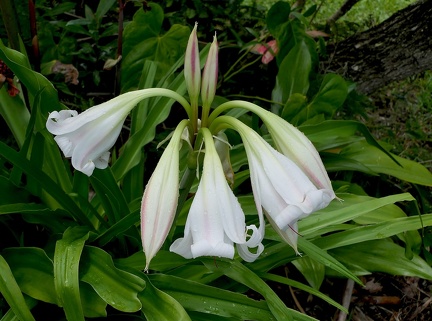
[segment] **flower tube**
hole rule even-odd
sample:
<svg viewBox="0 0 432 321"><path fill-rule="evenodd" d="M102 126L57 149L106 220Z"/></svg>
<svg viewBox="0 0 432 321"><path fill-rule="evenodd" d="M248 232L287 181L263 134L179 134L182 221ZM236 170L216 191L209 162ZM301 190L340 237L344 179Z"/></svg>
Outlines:
<svg viewBox="0 0 432 321"><path fill-rule="evenodd" d="M260 230L253 225L246 227L244 214L237 199L230 188L225 178L224 171L213 141L210 131L206 128L202 128L205 144L205 152L202 176L197 192L191 206L186 223L184 237L178 239L171 245L170 250L186 258L194 258L202 256L215 256L233 259L235 252L233 243L237 244L238 252L245 261L252 262L259 256L263 249L261 242L263 236L262 225ZM252 231L252 235L248 239L246 234L248 230ZM248 248L257 248L254 254Z"/></svg>
<svg viewBox="0 0 432 321"><path fill-rule="evenodd" d="M146 257L146 263L145 270L148 270L150 262L162 246L168 234L174 219L178 202L179 192L179 150L181 146L182 136L184 130L188 123L188 120L183 120L176 128L167 147L163 153L154 171L147 184L143 195L141 209L141 235L143 247Z"/></svg>

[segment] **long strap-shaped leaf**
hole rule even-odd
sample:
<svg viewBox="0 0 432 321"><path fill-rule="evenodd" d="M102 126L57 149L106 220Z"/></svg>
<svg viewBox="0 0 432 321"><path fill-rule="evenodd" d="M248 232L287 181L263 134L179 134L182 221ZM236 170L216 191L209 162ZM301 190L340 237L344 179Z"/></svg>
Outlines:
<svg viewBox="0 0 432 321"><path fill-rule="evenodd" d="M6 300L12 310L20 321L33 321L35 320L28 307L26 303L23 295L15 279L9 266L1 254L0 257L0 291L3 296Z"/></svg>
<svg viewBox="0 0 432 321"><path fill-rule="evenodd" d="M146 280L146 288L139 295L143 308L142 310L147 320L152 321L170 321L174 320L183 321L189 321L191 320L189 316L184 309L180 303L166 293L160 290L153 286L148 278L147 279L143 273L142 275Z"/></svg>
<svg viewBox="0 0 432 321"><path fill-rule="evenodd" d="M345 308L335 301L328 296L317 290L300 282L282 276L269 273L262 273L258 275L263 279L276 282L297 288L301 290L309 293L318 297L332 305L342 311L349 313Z"/></svg>
<svg viewBox="0 0 432 321"><path fill-rule="evenodd" d="M287 308L283 301L280 298L258 275L236 260L218 260L216 265L214 259L203 259L200 260L212 271L221 272L230 278L245 285L251 289L258 292L265 298L271 312L277 320L295 320L306 321L317 320L295 310Z"/></svg>
<svg viewBox="0 0 432 321"><path fill-rule="evenodd" d="M352 229L348 231L339 232L320 238L314 241L314 244L324 249L332 249L368 241L387 238L392 236L412 230L419 230L425 227L432 226L432 214L424 214L420 216L414 216L402 218L397 218L373 225L361 226Z"/></svg>
<svg viewBox="0 0 432 321"><path fill-rule="evenodd" d="M89 236L88 230L81 227L73 227L66 230L61 240L57 241L54 256L54 283L58 298L59 305L62 305L68 320L80 321L80 320L84 321L84 314L81 302L79 287L79 262L84 245Z"/></svg>
<svg viewBox="0 0 432 321"><path fill-rule="evenodd" d="M35 166L27 159L5 144L0 141L0 158L4 158L15 166L19 167L25 173L37 181L64 209L68 210L72 217L82 224L87 226L93 229L93 225L89 219L70 197L46 174Z"/></svg>
<svg viewBox="0 0 432 321"><path fill-rule="evenodd" d="M142 306L138 297L138 293L142 291L146 286L145 282L140 277L121 269L117 268L114 264L111 256L106 252L99 248L91 246L85 246L82 255L82 261L80 267L82 281L90 284L100 297L107 303L118 310L125 312L135 312L141 309Z"/></svg>
<svg viewBox="0 0 432 321"><path fill-rule="evenodd" d="M199 312L217 316L233 318L237 320L274 321L276 320L270 312L268 306L264 300L258 301L250 298L243 294L222 289L197 282L192 281L184 277L179 277L171 275L159 274L153 274L148 277L156 287L176 299L183 307L189 311ZM205 266L201 266L204 270L208 271Z"/></svg>
<svg viewBox="0 0 432 321"><path fill-rule="evenodd" d="M298 238L298 246L300 250L313 259L336 271L344 276L353 280L359 284L363 283L350 271L342 264L330 255L328 253L304 238Z"/></svg>

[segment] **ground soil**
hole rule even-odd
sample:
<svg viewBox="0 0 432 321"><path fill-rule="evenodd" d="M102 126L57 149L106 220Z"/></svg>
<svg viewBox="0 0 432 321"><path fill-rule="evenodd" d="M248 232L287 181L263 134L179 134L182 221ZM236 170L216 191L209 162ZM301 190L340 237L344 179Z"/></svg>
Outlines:
<svg viewBox="0 0 432 321"><path fill-rule="evenodd" d="M344 316L336 309L320 299L298 290L294 289L278 289L281 291L286 291L286 299L292 302L297 309L321 321L343 321L347 320L358 321L427 321L432 320L432 282L414 277L395 276L391 276L383 274L374 274L360 278L365 286L355 285L350 297L349 314ZM342 279L326 279L320 290L341 304L348 281Z"/></svg>

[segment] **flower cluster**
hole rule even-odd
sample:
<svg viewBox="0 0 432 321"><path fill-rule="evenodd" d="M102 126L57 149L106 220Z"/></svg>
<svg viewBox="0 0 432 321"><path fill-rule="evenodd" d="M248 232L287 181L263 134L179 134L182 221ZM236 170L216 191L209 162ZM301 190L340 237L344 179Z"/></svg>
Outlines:
<svg viewBox="0 0 432 321"><path fill-rule="evenodd" d="M189 144L191 158L197 160L191 168L199 168L199 154L204 153L199 184L188 214L183 237L176 240L170 245L170 250L186 258L194 258L202 256L215 256L234 259L236 251L241 258L249 262L253 261L263 252L264 216L283 239L297 251L298 220L326 206L336 197L326 171L317 151L304 134L280 117L253 104L243 101L230 101L219 106L209 113L216 92L218 67L218 47L216 35L211 45L202 75L200 66L196 24L189 39L185 57L184 71L190 104L177 94L166 89L156 88L126 93L103 104L93 107L78 115L76 111L63 111L50 113L46 128L56 136L56 141L66 157L72 157L72 166L90 176L95 167L102 169L108 166L109 151L119 134L122 125L130 110L142 99L156 95L174 98L185 107L189 118L181 121L173 133L144 191L141 208L141 229L143 249L146 255L146 269L167 238L177 212L179 193L179 150L184 140ZM238 132L244 144L249 166L252 189L258 215L258 225L247 225L244 213L229 184L233 179L227 146L223 132L228 127ZM266 125L276 148L274 148L255 131L234 117L219 114L232 107L244 108L259 116ZM200 93L202 106L199 118L198 109Z"/></svg>

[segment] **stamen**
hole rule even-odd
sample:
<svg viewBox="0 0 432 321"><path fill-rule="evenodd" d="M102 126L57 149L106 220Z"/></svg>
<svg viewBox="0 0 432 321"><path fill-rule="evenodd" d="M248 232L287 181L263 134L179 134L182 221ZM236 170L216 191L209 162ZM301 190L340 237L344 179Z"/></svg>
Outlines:
<svg viewBox="0 0 432 321"><path fill-rule="evenodd" d="M292 231L298 235L298 236L303 237L302 235L297 232L299 231L296 231L293 227L292 229L291 225L288 225L288 226Z"/></svg>

